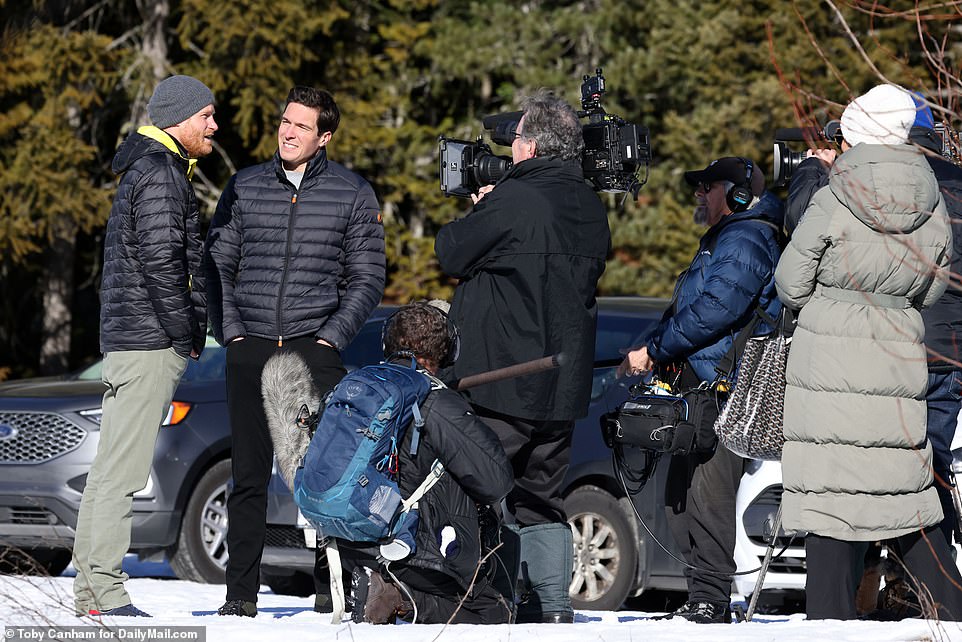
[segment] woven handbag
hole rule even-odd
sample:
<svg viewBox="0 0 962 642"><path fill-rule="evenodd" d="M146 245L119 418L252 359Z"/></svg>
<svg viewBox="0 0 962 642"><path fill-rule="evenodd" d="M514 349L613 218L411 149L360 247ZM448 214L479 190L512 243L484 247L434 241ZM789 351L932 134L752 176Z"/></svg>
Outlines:
<svg viewBox="0 0 962 642"><path fill-rule="evenodd" d="M777 330L770 335L748 339L736 375L734 387L714 426L719 441L731 451L743 457L761 460L779 461L784 443L783 424L787 360L790 342L783 332Z"/></svg>

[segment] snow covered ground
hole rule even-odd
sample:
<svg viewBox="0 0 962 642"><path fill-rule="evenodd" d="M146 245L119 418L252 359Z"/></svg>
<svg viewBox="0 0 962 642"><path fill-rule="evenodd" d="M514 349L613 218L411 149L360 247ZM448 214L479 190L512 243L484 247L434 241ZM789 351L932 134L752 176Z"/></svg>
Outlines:
<svg viewBox="0 0 962 642"><path fill-rule="evenodd" d="M349 623L332 625L330 614L313 613L313 599L274 595L264 587L258 601L259 615L253 619L217 616L215 610L224 600L224 587L180 581L171 577L163 565L148 565L127 571L151 576L131 578L126 585L136 606L152 614L154 618L77 618L73 613L70 575L53 578L0 576L0 619L6 639L23 639L12 626L67 626L90 625L120 627L149 625L153 627L203 627L206 641L257 642L306 642L312 640L342 640L348 642L415 642L485 642L527 640L546 642L688 641L695 640L726 642L759 641L850 642L962 640L962 623L940 623L907 620L899 623L843 622L806 622L803 615L780 616L757 615L752 622L727 625L697 625L682 621L650 621L651 612L579 612L574 625L513 625L491 626L451 625L407 625L391 627ZM100 633L98 639L112 639ZM119 630L113 639L122 639Z"/></svg>

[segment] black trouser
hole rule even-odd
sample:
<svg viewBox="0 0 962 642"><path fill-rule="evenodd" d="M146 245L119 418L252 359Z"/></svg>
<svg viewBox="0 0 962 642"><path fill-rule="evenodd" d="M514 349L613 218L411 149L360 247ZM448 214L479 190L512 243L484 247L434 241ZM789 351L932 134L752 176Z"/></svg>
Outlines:
<svg viewBox="0 0 962 642"><path fill-rule="evenodd" d="M727 605L730 601L732 576L736 569L734 554L736 527L736 514L735 503L739 482L743 474L746 461L719 444L714 454L702 455L673 456L670 461L665 494L667 520L677 546L687 562L696 568L686 568L685 572L690 601L704 601Z"/></svg>
<svg viewBox="0 0 962 642"><path fill-rule="evenodd" d="M855 595L858 581L853 572L855 557L862 554L861 542L851 542L810 534L806 538L806 611L808 619L832 619L847 620L856 618ZM937 525L897 538L895 547L901 551L901 559L905 566L906 579L912 587L916 581L924 587L939 606L938 618L945 620L962 621L962 578Z"/></svg>
<svg viewBox="0 0 962 642"><path fill-rule="evenodd" d="M403 560L391 564L391 571L404 586L401 591L402 599L408 601L413 598L418 610L416 623L425 624L451 623L460 624L500 624L509 622L511 612L509 604L485 577L479 575L472 590L472 594L461 603L461 599L465 592L464 587L446 573L405 564ZM378 549L339 540L339 548L345 573L348 577L356 566L363 566L373 570L383 568L376 557ZM413 611L405 614L404 619L410 621L414 615ZM387 579L389 575L381 575Z"/></svg>
<svg viewBox="0 0 962 642"><path fill-rule="evenodd" d="M261 375L266 361L277 352L290 351L298 353L306 361L321 397L342 378L345 372L339 353L335 349L319 344L310 336L284 341L283 347L277 347L277 341L248 337L229 344L227 350L227 394L232 436L232 466L233 486L227 501L228 521L227 543L229 556L226 570L227 600L242 600L256 602L260 582L259 571L266 531L267 487L270 479L274 452L266 418L261 390Z"/></svg>
<svg viewBox="0 0 962 642"><path fill-rule="evenodd" d="M736 495L747 461L719 444L713 453L671 457L666 483L665 500L667 520L677 546L687 562L696 568L686 568L685 572L690 600L711 602L726 605L730 604L732 576L736 569L734 558L736 527ZM680 386L685 389L697 386L699 382L687 366ZM713 423L715 416L705 416L704 421Z"/></svg>
<svg viewBox="0 0 962 642"><path fill-rule="evenodd" d="M403 566L393 569L399 580L403 582L411 594L418 608L417 622L425 624L447 623L449 619L455 624L501 624L509 622L511 610L508 604L486 579L480 577L471 594L461 605L461 598L464 594L464 589L450 577L441 573L424 570L409 566ZM405 615L405 619L410 620L414 612Z"/></svg>
<svg viewBox="0 0 962 642"><path fill-rule="evenodd" d="M499 438L514 469L515 485L506 499L508 511L514 516L518 525L522 527L548 523L567 523L562 494L563 482L570 463L571 438L574 424L571 420L553 421L523 420L474 405L474 413L491 428Z"/></svg>

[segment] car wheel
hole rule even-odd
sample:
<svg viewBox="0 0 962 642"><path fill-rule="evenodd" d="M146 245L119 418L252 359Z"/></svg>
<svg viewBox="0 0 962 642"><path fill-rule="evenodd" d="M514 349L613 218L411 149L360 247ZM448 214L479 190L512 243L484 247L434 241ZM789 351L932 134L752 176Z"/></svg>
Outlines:
<svg viewBox="0 0 962 642"><path fill-rule="evenodd" d="M0 573L13 574L59 576L70 563L72 554L69 549L31 548L22 549L14 547L0 547Z"/></svg>
<svg viewBox="0 0 962 642"><path fill-rule="evenodd" d="M227 514L227 504L228 484L231 477L231 460L224 460L215 464L200 478L191 495L182 521L176 549L170 557L170 565L179 579L204 583L225 584L225 570L228 557L226 538L228 525Z"/></svg>
<svg viewBox="0 0 962 642"><path fill-rule="evenodd" d="M300 597L307 597L315 594L314 577L308 573L297 571L286 573L268 571L262 568L260 575L261 582L269 587L274 594L281 595L288 595Z"/></svg>
<svg viewBox="0 0 962 642"><path fill-rule="evenodd" d="M573 608L585 610L616 610L623 604L631 590L637 566L638 551L627 516L615 498L596 486L584 486L576 489L565 498L565 508L573 533L573 545L574 571L569 590Z"/></svg>

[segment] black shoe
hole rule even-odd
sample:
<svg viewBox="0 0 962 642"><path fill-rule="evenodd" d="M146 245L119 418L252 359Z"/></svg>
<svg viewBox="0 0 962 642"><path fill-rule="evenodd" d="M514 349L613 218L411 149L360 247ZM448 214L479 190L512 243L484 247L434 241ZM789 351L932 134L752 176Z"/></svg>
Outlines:
<svg viewBox="0 0 962 642"><path fill-rule="evenodd" d="M867 621L876 621L891 622L900 621L905 618L905 616L893 610L884 608L880 608L864 614L858 617L858 620Z"/></svg>
<svg viewBox="0 0 962 642"><path fill-rule="evenodd" d="M542 623L552 624L565 623L573 623L575 614L571 611L553 612L527 612L519 611L516 616L515 623L519 624Z"/></svg>
<svg viewBox="0 0 962 642"><path fill-rule="evenodd" d="M218 609L217 614L223 616L232 616L255 617L257 613L256 603L248 601L238 600L228 600Z"/></svg>
<svg viewBox="0 0 962 642"><path fill-rule="evenodd" d="M574 623L574 612L549 612L543 614L541 618L541 623L557 624L562 623Z"/></svg>
<svg viewBox="0 0 962 642"><path fill-rule="evenodd" d="M872 619L888 618L881 621L896 621L909 618L918 618L922 616L922 611L916 593L904 578L899 578L887 583L879 595L879 608Z"/></svg>
<svg viewBox="0 0 962 642"><path fill-rule="evenodd" d="M131 604L126 605L107 610L89 609L88 614L92 616L116 616L139 617L153 617L145 612L138 609Z"/></svg>
<svg viewBox="0 0 962 642"><path fill-rule="evenodd" d="M693 602L687 612L679 614L677 616L692 622L701 624L722 623L731 623L732 621L730 605L726 604L707 602Z"/></svg>
<svg viewBox="0 0 962 642"><path fill-rule="evenodd" d="M316 594L313 609L314 612L321 613L329 613L332 608L332 601L331 597L325 594ZM346 604L346 610L350 612L350 604Z"/></svg>
<svg viewBox="0 0 962 642"><path fill-rule="evenodd" d="M696 603L695 602L687 601L680 607L674 611L661 616L654 616L648 619L655 620L666 620L671 619L677 616L679 617L683 617L692 611Z"/></svg>

